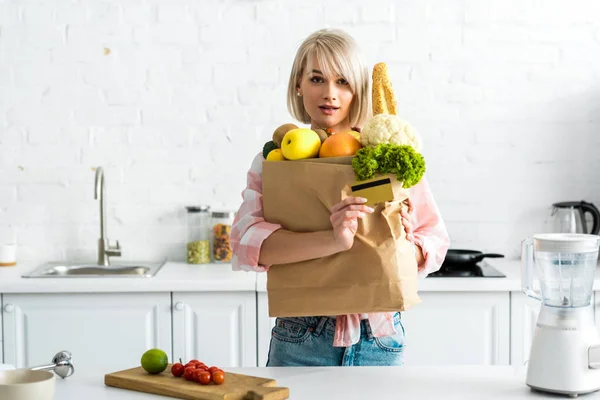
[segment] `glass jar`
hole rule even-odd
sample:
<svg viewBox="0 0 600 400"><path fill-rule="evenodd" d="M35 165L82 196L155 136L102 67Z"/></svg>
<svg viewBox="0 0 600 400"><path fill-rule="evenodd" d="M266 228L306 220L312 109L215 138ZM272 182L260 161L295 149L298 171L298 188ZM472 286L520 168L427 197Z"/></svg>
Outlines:
<svg viewBox="0 0 600 400"><path fill-rule="evenodd" d="M213 211L212 214L212 253L213 261L217 263L229 263L232 259L232 250L230 240L231 228L235 217L235 213L230 211Z"/></svg>
<svg viewBox="0 0 600 400"><path fill-rule="evenodd" d="M188 264L205 264L211 262L210 249L210 242L211 216L209 206L188 206L187 209L186 219L187 255L186 259Z"/></svg>

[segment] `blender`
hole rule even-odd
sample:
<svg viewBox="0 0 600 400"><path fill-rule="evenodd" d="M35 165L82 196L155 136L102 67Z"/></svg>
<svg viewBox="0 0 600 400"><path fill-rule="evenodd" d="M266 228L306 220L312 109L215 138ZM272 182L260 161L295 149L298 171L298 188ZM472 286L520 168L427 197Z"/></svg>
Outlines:
<svg viewBox="0 0 600 400"><path fill-rule="evenodd" d="M573 397L582 394L600 390L600 335L595 325L593 305L591 303L592 290L600 243L600 236L587 234L552 233L535 235L522 242L522 290L528 296L542 302L537 321L527 368L526 385L535 390L569 395ZM539 277L539 292L534 289L533 280L533 267L534 263Z"/></svg>

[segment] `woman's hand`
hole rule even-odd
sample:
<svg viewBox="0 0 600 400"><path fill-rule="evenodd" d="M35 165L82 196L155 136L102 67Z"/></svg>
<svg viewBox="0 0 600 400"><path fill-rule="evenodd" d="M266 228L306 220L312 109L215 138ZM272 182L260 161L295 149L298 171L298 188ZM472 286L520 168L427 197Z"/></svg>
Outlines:
<svg viewBox="0 0 600 400"><path fill-rule="evenodd" d="M414 239L413 228L410 215L409 216L409 212L404 209L403 208L400 212L403 226L405 231L407 240L411 242L412 243L414 243Z"/></svg>
<svg viewBox="0 0 600 400"><path fill-rule="evenodd" d="M410 199L406 199L407 208L402 208L400 212L402 222L406 235L407 240L414 244L414 238L413 231L412 220L410 216L410 212L412 211L412 204Z"/></svg>
<svg viewBox="0 0 600 400"><path fill-rule="evenodd" d="M355 197L349 197L332 207L330 219L333 229L333 233L335 241L341 251L349 250L353 245L358 226L358 219L373 212L373 208L363 205L367 200L363 198Z"/></svg>
<svg viewBox="0 0 600 400"><path fill-rule="evenodd" d="M421 247L415 243L414 232L412 222L412 218L410 217L410 213L412 210L412 204L408 198L406 201L408 207L406 209L404 208L400 211L402 223L405 231L407 240L411 242L415 248L415 255L419 271L423 270L425 266L425 260L422 251Z"/></svg>

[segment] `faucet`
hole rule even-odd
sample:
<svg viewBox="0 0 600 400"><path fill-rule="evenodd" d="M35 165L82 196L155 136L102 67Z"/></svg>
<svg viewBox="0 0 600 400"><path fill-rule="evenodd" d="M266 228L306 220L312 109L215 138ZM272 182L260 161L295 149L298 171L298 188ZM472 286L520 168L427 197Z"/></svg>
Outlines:
<svg viewBox="0 0 600 400"><path fill-rule="evenodd" d="M106 214L105 193L104 171L102 167L97 167L95 175L95 189L94 198L99 199L100 207L100 238L98 241L98 265L106 266L110 266L109 256L121 256L121 250L118 240L115 247L110 246L109 241L106 237L106 223L105 218Z"/></svg>

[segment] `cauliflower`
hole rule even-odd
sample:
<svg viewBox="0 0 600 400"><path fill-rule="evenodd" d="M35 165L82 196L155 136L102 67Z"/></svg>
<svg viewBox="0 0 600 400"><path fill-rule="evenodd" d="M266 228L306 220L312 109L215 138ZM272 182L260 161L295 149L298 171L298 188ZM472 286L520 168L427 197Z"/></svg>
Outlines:
<svg viewBox="0 0 600 400"><path fill-rule="evenodd" d="M375 147L380 144L386 144L409 145L413 147L416 151L420 153L422 144L418 133L414 127L407 121L402 119L395 115L382 113L376 115L369 120L362 130L360 136L363 146Z"/></svg>

